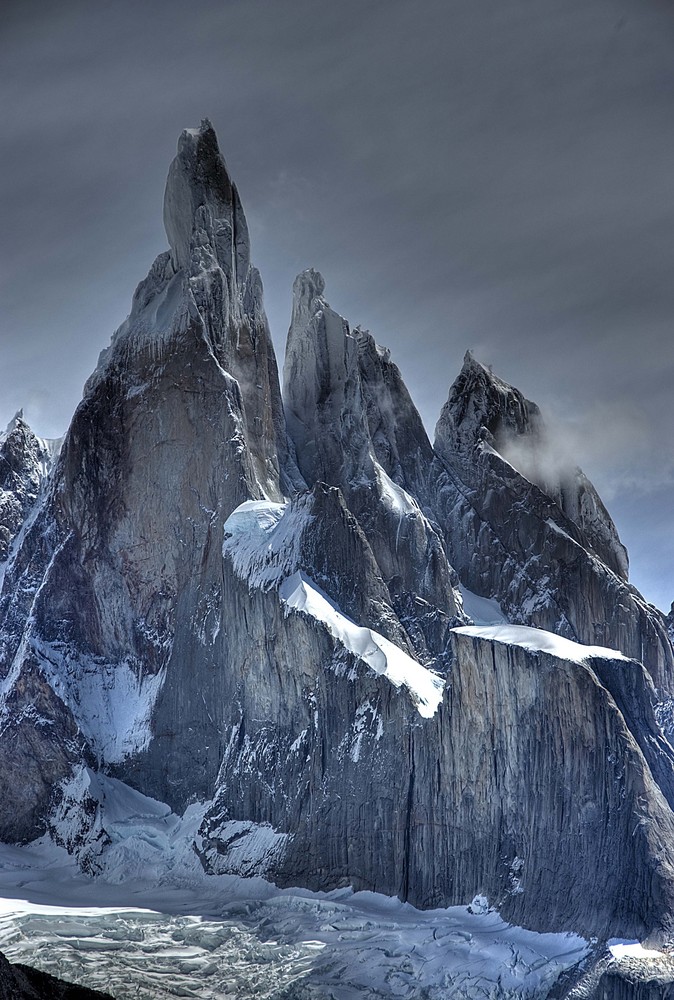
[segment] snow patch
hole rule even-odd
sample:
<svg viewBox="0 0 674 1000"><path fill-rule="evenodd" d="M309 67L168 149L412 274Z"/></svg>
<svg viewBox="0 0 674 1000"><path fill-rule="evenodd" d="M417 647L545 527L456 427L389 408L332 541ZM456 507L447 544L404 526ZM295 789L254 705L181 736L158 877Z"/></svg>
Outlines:
<svg viewBox="0 0 674 1000"><path fill-rule="evenodd" d="M442 700L444 688L443 679L414 660L382 635L369 628L358 626L349 619L324 595L313 581L302 572L297 572L283 582L279 592L282 601L287 607L310 616L323 624L334 638L350 652L365 662L376 673L384 676L397 688L404 686L409 693L420 715L426 718L433 716Z"/></svg>
<svg viewBox="0 0 674 1000"><path fill-rule="evenodd" d="M253 500L244 502L235 509L224 524L223 556L230 558L235 572L239 578L249 583L252 588L268 590L277 585L297 568L302 533L311 521L312 517L306 509L306 501L301 498L293 503L279 503L266 500Z"/></svg>
<svg viewBox="0 0 674 1000"><path fill-rule="evenodd" d="M507 624L507 619L501 608L500 604L494 599L482 597L472 592L462 585L458 585L463 603L463 610L472 620L474 624L480 626L484 625Z"/></svg>
<svg viewBox="0 0 674 1000"><path fill-rule="evenodd" d="M376 723L375 740L380 739L383 734L383 723L375 708L368 699L357 710L352 729L352 739L349 753L353 763L359 763L363 739Z"/></svg>
<svg viewBox="0 0 674 1000"><path fill-rule="evenodd" d="M71 710L83 734L98 757L110 763L117 763L146 747L152 736L150 721L153 708L166 676L165 666L155 674L143 674L141 665L125 660L116 664L79 657L64 647L43 643L34 636L31 641L39 660L40 667L53 689Z"/></svg>
<svg viewBox="0 0 674 1000"><path fill-rule="evenodd" d="M630 958L641 959L662 958L664 953L657 950L644 948L640 941L615 938L608 941L609 950L614 958L619 959Z"/></svg>
<svg viewBox="0 0 674 1000"><path fill-rule="evenodd" d="M386 506L401 517L406 516L421 517L421 511L416 501L409 493L391 479L379 463L375 461L374 465L381 497Z"/></svg>

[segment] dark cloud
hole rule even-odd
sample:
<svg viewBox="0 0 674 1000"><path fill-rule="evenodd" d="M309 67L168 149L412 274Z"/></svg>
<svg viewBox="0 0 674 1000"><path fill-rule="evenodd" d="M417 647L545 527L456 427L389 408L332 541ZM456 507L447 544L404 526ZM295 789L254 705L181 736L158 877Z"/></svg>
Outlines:
<svg viewBox="0 0 674 1000"><path fill-rule="evenodd" d="M282 355L293 274L310 264L323 270L331 304L392 348L430 430L467 346L566 424L588 473L608 495L632 554L635 582L662 605L674 598L671 484L674 461L671 324L674 313L674 15L669 4L646 0L227 0L35 4L28 1L6 7L0 44L2 279L0 338L3 362L0 420L24 404L29 419L46 435L63 432L98 353L127 311L132 291L165 241L160 219L163 184L179 131L210 115L246 205L277 348Z"/></svg>

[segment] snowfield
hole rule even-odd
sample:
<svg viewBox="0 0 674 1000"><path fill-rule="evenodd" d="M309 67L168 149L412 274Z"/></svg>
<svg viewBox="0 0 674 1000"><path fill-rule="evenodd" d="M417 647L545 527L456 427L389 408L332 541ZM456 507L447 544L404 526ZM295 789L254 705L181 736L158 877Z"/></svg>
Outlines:
<svg viewBox="0 0 674 1000"><path fill-rule="evenodd" d="M167 1000L171 998L261 1000L384 998L512 998L543 998L561 973L588 953L588 942L569 934L538 934L506 924L495 911L470 912L466 905L422 912L397 900L372 893L345 890L319 895L301 889L279 890L262 879L205 875L192 848L204 807L192 806L182 818L117 781L97 775L94 782L102 805L102 823L112 841L100 858L102 873L96 880L83 875L67 852L46 838L25 847L0 847L0 948L12 961L24 961L59 976L110 992L119 1000Z"/></svg>

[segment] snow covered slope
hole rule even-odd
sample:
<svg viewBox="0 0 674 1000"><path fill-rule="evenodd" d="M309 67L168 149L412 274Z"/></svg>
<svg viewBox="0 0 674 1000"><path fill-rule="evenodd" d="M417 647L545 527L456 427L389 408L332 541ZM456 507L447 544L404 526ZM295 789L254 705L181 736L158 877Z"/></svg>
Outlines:
<svg viewBox="0 0 674 1000"><path fill-rule="evenodd" d="M510 925L478 898L473 905L424 911L377 894L342 889L326 895L297 889L279 890L263 879L205 875L192 848L201 810L193 809L183 821L160 805L116 781L90 772L85 778L97 799L105 839L97 856L97 877L84 876L64 851L46 839L27 848L0 848L0 946L14 961L33 960L44 970L110 990L118 1000L194 997L203 1000L297 997L307 1000L329 996L341 1000L356 996L443 999L449 994L471 1000L488 994L496 999L544 997L563 971L579 963L589 952L588 942L571 934L539 934ZM252 827L247 849L247 869L264 856L265 830ZM235 855L242 837L231 845Z"/></svg>

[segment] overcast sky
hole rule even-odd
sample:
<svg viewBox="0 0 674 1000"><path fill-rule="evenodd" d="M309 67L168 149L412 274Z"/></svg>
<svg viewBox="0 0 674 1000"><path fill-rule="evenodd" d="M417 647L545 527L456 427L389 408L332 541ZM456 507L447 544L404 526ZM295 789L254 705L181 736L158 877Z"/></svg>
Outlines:
<svg viewBox="0 0 674 1000"><path fill-rule="evenodd" d="M0 254L0 422L6 423L21 405L36 431L50 437L64 432L99 353L128 311L133 290L166 243L161 210L165 177L180 131L210 116L244 202L277 350L282 359L294 275L309 265L323 271L330 304L391 348L430 432L467 348L539 403L551 423L561 426L607 503L630 550L633 582L665 610L674 598L674 345L674 10L669 0L194 0L33 3L4 3L0 45Z"/></svg>

